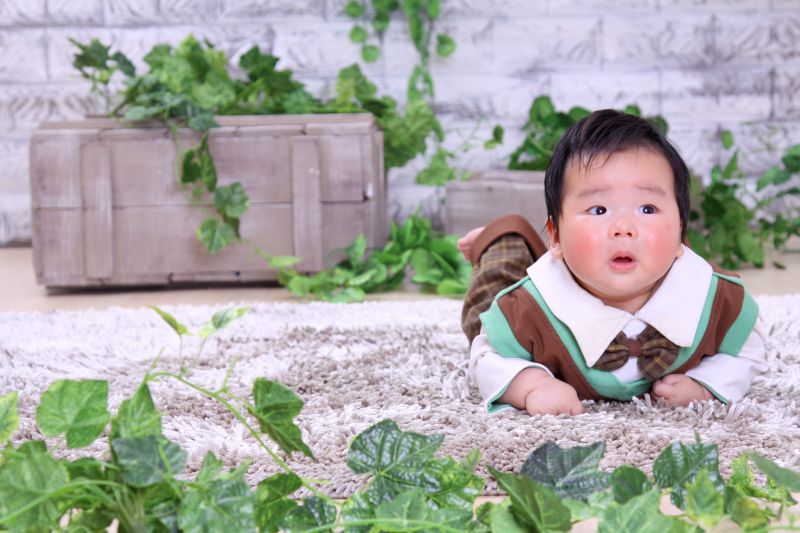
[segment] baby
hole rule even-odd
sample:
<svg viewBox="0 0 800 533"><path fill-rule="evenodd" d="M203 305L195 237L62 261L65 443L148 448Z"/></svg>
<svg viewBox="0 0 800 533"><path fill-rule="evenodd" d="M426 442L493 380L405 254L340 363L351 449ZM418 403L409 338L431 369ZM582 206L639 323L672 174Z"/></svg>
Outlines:
<svg viewBox="0 0 800 533"><path fill-rule="evenodd" d="M522 217L512 215L469 233L458 245L476 267L464 307L464 327L472 342L468 374L482 393L488 413L512 407L533 414L581 414L583 399L629 400L648 392L672 405L687 405L694 400L717 399L725 403L743 398L754 376L765 368L765 349L758 326L758 306L737 277L713 267L683 244L689 215L689 172L675 148L644 119L611 110L599 110L574 125L561 137L546 171L545 186L549 251ZM487 280L508 279L526 258L528 266L517 282L496 294L489 305ZM470 316L479 316L482 327L470 334Z"/></svg>

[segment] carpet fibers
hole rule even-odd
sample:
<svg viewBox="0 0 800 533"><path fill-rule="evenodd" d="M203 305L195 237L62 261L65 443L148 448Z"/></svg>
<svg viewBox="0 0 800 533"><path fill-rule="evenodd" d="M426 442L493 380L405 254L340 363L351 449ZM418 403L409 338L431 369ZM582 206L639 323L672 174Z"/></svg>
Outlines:
<svg viewBox="0 0 800 533"><path fill-rule="evenodd" d="M253 380L260 376L282 381L306 402L297 422L317 461L295 455L287 462L300 476L333 481L322 489L334 496L348 496L365 482L345 465L348 444L357 434L382 418L393 418L403 430L446 435L440 453L460 458L476 447L484 456L478 472L488 478L486 464L505 470L518 470L531 450L549 440L566 447L606 440L606 453L600 467L610 469L626 462L649 472L658 453L673 440L691 441L696 430L704 441L719 444L721 472L728 476L731 461L745 450L755 450L785 466L797 468L800 463L800 295L757 298L766 328L769 371L757 377L747 398L730 406L711 401L676 409L650 400L587 403L585 414L574 417L533 416L508 411L491 417L483 412L477 390L466 381L467 345L459 324L461 302L449 300L382 302L346 305L324 304L261 304L207 342L190 379L211 389L220 386L233 359L238 361L228 383L232 393L249 398ZM114 412L121 401L131 395L159 351L163 350L157 368L175 371L198 351L199 340L187 338L179 355L178 338L151 309L112 309L100 311L0 312L0 395L17 389L22 422L12 441L42 437L33 420L41 393L56 379L108 379L110 409ZM196 470L209 449L231 467L251 458L248 480L255 483L279 469L227 410L173 380L152 385L156 405L164 412L164 433L189 451L189 470ZM165 308L194 331L221 307L177 306ZM105 438L84 450L66 450L59 439L47 439L59 456L101 455L107 451ZM497 494L496 484L488 482L485 494Z"/></svg>

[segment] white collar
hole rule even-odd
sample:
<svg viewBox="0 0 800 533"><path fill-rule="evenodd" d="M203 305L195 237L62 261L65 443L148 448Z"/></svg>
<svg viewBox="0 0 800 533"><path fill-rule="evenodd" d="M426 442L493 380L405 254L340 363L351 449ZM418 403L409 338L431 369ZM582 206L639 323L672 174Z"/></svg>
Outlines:
<svg viewBox="0 0 800 533"><path fill-rule="evenodd" d="M713 270L710 264L684 245L683 254L675 260L660 286L640 310L633 314L621 309L605 305L602 301L579 286L562 260L555 259L549 251L526 270L533 283L554 315L570 329L579 346L588 366L593 366L605 351L611 342L630 320L639 319L651 325L672 342L683 347L692 345L711 282Z"/></svg>

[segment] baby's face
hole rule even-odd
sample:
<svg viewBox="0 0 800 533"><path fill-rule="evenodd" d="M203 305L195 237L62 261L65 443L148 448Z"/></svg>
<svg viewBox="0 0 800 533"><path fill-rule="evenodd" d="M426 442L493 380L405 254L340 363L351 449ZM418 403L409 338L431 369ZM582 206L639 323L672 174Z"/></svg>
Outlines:
<svg viewBox="0 0 800 533"><path fill-rule="evenodd" d="M554 256L563 258L578 283L606 304L633 312L639 309L649 298L676 258L682 254L680 216L674 190L674 179L670 165L662 155L649 149L634 149L612 155L606 160L601 154L588 170L571 161L565 172L561 215L557 231L550 230L551 248Z"/></svg>

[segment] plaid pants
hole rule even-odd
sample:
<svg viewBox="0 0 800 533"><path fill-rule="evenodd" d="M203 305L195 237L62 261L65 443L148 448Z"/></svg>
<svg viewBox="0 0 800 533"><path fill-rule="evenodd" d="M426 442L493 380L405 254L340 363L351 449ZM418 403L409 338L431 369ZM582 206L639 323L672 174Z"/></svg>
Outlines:
<svg viewBox="0 0 800 533"><path fill-rule="evenodd" d="M481 327L479 315L490 307L493 300L498 293L526 276L526 270L539 257L545 253L547 249L539 235L521 215L510 215L493 221L486 227L473 244L472 253L473 272L462 309L462 328L470 343L479 334Z"/></svg>

